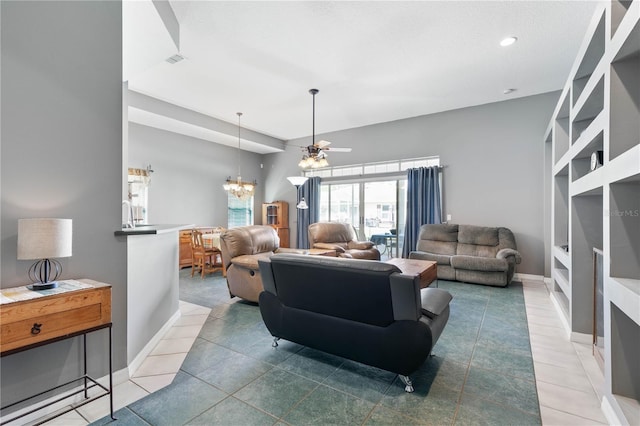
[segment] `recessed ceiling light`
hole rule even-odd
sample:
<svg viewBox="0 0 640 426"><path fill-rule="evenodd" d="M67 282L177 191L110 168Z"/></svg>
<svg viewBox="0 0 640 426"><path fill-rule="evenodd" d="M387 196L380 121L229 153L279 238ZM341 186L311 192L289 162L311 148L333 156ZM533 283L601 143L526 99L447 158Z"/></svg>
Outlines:
<svg viewBox="0 0 640 426"><path fill-rule="evenodd" d="M500 42L500 46L504 47L509 46L513 44L517 41L517 37L513 36L511 36L504 39Z"/></svg>
<svg viewBox="0 0 640 426"><path fill-rule="evenodd" d="M509 94L514 92L518 89L512 88L508 88L503 91L503 94Z"/></svg>

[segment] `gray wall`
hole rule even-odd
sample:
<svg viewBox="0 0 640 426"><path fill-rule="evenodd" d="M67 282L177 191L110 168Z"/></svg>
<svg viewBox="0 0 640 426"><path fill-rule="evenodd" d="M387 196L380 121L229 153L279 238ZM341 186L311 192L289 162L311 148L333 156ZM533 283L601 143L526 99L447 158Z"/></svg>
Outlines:
<svg viewBox="0 0 640 426"><path fill-rule="evenodd" d="M113 232L120 227L121 213L122 156L122 10L120 2L23 2L1 1L1 44L2 66L1 95L1 286L6 287L28 284L26 272L32 261L16 261L17 219L33 217L60 217L73 219L73 256L63 260L63 278L90 278L112 284L112 304L114 324L114 369L124 368L126 364L126 241L115 238ZM2 406L79 373L77 338L2 358ZM99 376L107 372L107 332L98 332L89 338L89 371Z"/></svg>
<svg viewBox="0 0 640 426"><path fill-rule="evenodd" d="M544 202L544 134L560 92L545 94L357 128L317 135L316 140L325 139L331 141L334 146L354 148L351 153L336 153L328 155L331 166L439 155L445 168L443 174L443 192L444 214L452 214L452 223L509 227L514 233L524 261L516 270L521 273L544 275L545 261L543 208ZM285 152L265 156L265 200L282 199L293 203L296 191L284 178L301 173L297 165L301 155L300 149L294 145L309 145L309 137L290 141L291 146ZM290 206L291 227L294 228L295 208Z"/></svg>
<svg viewBox="0 0 640 426"><path fill-rule="evenodd" d="M145 167L150 163L154 171L148 191L149 199L149 224L191 224L207 226L227 226L227 195L222 186L228 176L236 179L238 167L238 149L134 123L129 123L129 167ZM257 194L254 198L256 218L256 223L260 223L264 186L260 167L264 156L240 150L240 163L243 180L258 180Z"/></svg>

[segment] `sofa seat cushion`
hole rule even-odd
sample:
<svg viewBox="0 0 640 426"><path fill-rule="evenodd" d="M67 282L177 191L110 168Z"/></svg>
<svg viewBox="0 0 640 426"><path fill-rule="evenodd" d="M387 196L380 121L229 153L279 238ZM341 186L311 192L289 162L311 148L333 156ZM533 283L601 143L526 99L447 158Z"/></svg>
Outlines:
<svg viewBox="0 0 640 426"><path fill-rule="evenodd" d="M421 290L421 310L423 314L432 319L434 319L441 314L448 307L450 302L452 299L452 295L447 291L437 288L426 288Z"/></svg>
<svg viewBox="0 0 640 426"><path fill-rule="evenodd" d="M253 255L243 255L232 258L231 263L237 266L258 271L259 267L258 260L261 259L269 259L273 254L273 252L264 252L266 253L261 253Z"/></svg>
<svg viewBox="0 0 640 426"><path fill-rule="evenodd" d="M508 262L504 259L459 255L451 257L451 264L454 268L459 269L493 272L504 272L508 270L509 266Z"/></svg>
<svg viewBox="0 0 640 426"><path fill-rule="evenodd" d="M415 259L433 261L437 262L438 265L451 265L451 255L446 255L427 252L411 252L409 256L410 259Z"/></svg>

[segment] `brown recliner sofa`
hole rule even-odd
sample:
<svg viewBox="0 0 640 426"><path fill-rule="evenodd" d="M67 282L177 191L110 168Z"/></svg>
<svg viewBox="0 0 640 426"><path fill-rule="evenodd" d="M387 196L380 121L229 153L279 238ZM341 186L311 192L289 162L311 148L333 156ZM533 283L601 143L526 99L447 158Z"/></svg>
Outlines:
<svg viewBox="0 0 640 426"><path fill-rule="evenodd" d="M354 229L352 225L344 223L332 222L317 222L309 225L308 230L309 243L310 248L336 250L337 256L341 257L359 259L380 260L380 253L372 241L357 241L357 237Z"/></svg>
<svg viewBox="0 0 640 426"><path fill-rule="evenodd" d="M253 226L238 227L227 230L221 234L220 240L222 259L230 295L232 297L236 296L251 302L258 302L259 294L264 290L258 264L258 259L267 259L275 253L307 253L303 250L279 248L280 240L274 227L261 225L251 225Z"/></svg>

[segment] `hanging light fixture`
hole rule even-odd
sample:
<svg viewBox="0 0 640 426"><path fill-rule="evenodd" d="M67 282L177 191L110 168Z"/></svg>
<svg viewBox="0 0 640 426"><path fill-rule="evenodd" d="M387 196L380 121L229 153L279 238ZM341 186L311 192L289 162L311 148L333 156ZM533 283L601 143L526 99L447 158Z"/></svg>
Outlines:
<svg viewBox="0 0 640 426"><path fill-rule="evenodd" d="M310 89L308 93L312 94L313 99L312 122L312 144L307 147L307 152L303 156L301 160L298 164L298 166L304 169L313 168L320 168L329 166L326 155L319 146L316 145L315 138L315 95L320 91L317 89Z"/></svg>
<svg viewBox="0 0 640 426"><path fill-rule="evenodd" d="M223 186L224 190L240 199L245 200L253 196L255 192L255 188L257 185L257 181L249 182L242 181L240 170L240 141L241 143L240 131L241 127L240 123L240 119L242 115L242 112L237 112L238 118L238 174L236 180L232 180L230 175Z"/></svg>

